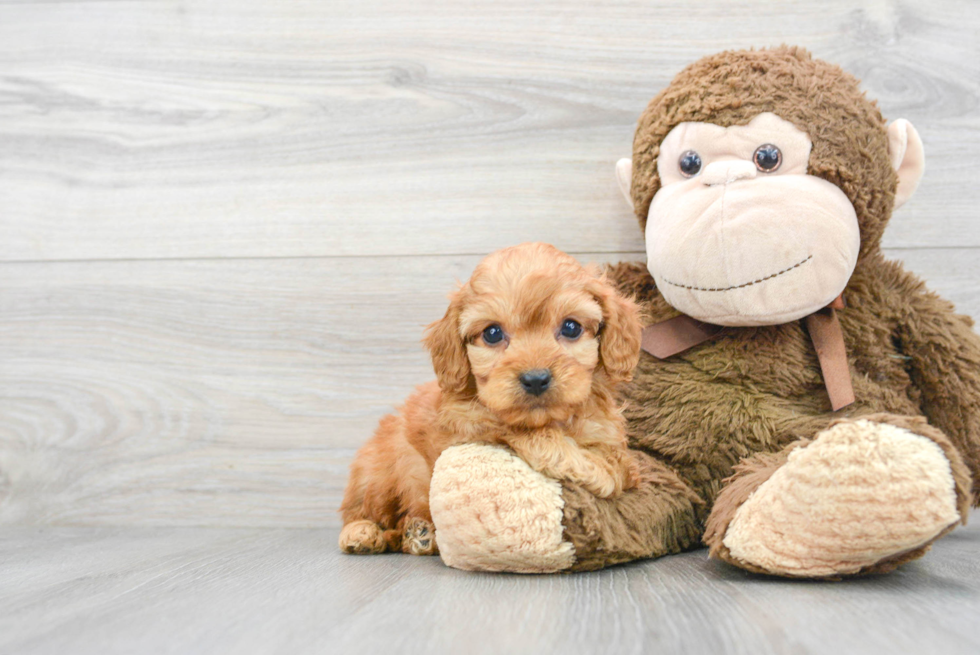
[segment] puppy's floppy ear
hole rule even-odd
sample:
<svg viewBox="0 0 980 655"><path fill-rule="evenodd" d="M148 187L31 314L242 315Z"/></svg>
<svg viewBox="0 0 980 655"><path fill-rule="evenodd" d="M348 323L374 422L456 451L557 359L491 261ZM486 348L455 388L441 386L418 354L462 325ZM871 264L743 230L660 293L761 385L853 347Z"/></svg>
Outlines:
<svg viewBox="0 0 980 655"><path fill-rule="evenodd" d="M642 327L637 306L633 301L620 295L616 291L604 278L600 277L591 286L590 290L602 307L603 323L599 336L600 344L599 348L600 362L612 382L625 382L630 380L639 359Z"/></svg>
<svg viewBox="0 0 980 655"><path fill-rule="evenodd" d="M423 341L431 356L440 388L447 393L464 393L470 385L470 367L464 341L459 331L459 321L463 303L463 296L467 288L463 287L449 297L451 301L444 317L428 326Z"/></svg>

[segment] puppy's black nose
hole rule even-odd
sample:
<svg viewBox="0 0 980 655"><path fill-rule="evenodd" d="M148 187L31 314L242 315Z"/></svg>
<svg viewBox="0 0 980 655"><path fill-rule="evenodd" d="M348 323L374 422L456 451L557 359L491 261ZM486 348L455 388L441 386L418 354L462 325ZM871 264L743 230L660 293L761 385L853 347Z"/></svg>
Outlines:
<svg viewBox="0 0 980 655"><path fill-rule="evenodd" d="M546 369L536 369L520 373L519 380L524 390L531 395L538 396L544 393L549 388L552 378L550 370Z"/></svg>

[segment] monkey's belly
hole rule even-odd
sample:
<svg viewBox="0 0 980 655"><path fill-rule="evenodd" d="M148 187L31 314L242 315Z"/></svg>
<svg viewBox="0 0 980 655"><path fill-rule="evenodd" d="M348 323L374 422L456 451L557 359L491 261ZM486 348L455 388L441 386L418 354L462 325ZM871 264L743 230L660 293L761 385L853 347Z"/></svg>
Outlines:
<svg viewBox="0 0 980 655"><path fill-rule="evenodd" d="M854 377L857 402L837 412L832 411L816 358L790 365L785 357L772 357L769 346L784 352L793 346L776 340L763 341L754 354L740 353L740 343L712 343L666 360L658 360L644 353L633 380L625 391L630 445L654 455L670 466L710 504L721 488L721 481L733 473L733 467L741 460L757 452L775 452L797 439L809 438L826 429L833 420L844 416L856 417L882 411L913 417L922 413L916 405L901 389L901 376L885 376L881 383L857 372ZM804 343L796 345L800 351L813 348Z"/></svg>

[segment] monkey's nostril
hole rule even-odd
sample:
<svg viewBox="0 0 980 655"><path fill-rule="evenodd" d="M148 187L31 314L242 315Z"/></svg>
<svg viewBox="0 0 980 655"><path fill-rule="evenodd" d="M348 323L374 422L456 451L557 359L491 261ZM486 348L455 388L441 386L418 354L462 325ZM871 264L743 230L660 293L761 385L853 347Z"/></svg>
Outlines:
<svg viewBox="0 0 980 655"><path fill-rule="evenodd" d="M531 395L538 396L544 393L549 387L552 380L552 373L547 369L535 369L523 372L519 376L519 380L524 390Z"/></svg>

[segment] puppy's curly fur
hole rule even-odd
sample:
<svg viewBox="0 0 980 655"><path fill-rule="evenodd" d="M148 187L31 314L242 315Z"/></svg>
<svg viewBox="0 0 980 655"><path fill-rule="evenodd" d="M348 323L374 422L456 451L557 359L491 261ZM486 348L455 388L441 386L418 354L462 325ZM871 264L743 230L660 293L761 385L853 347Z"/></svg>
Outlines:
<svg viewBox="0 0 980 655"><path fill-rule="evenodd" d="M635 303L617 294L596 268L584 268L570 256L545 243L529 243L494 252L478 265L470 280L454 293L445 316L428 327L425 339L439 381L420 386L397 414L384 417L375 434L356 455L341 509L344 525L339 544L348 553L379 553L388 550L419 554L437 553L428 500L429 483L435 461L448 446L473 442L506 445L535 469L552 478L572 481L603 498L613 497L635 484L636 466L628 456L624 421L615 397L616 386L630 379L639 356L641 327Z"/></svg>

